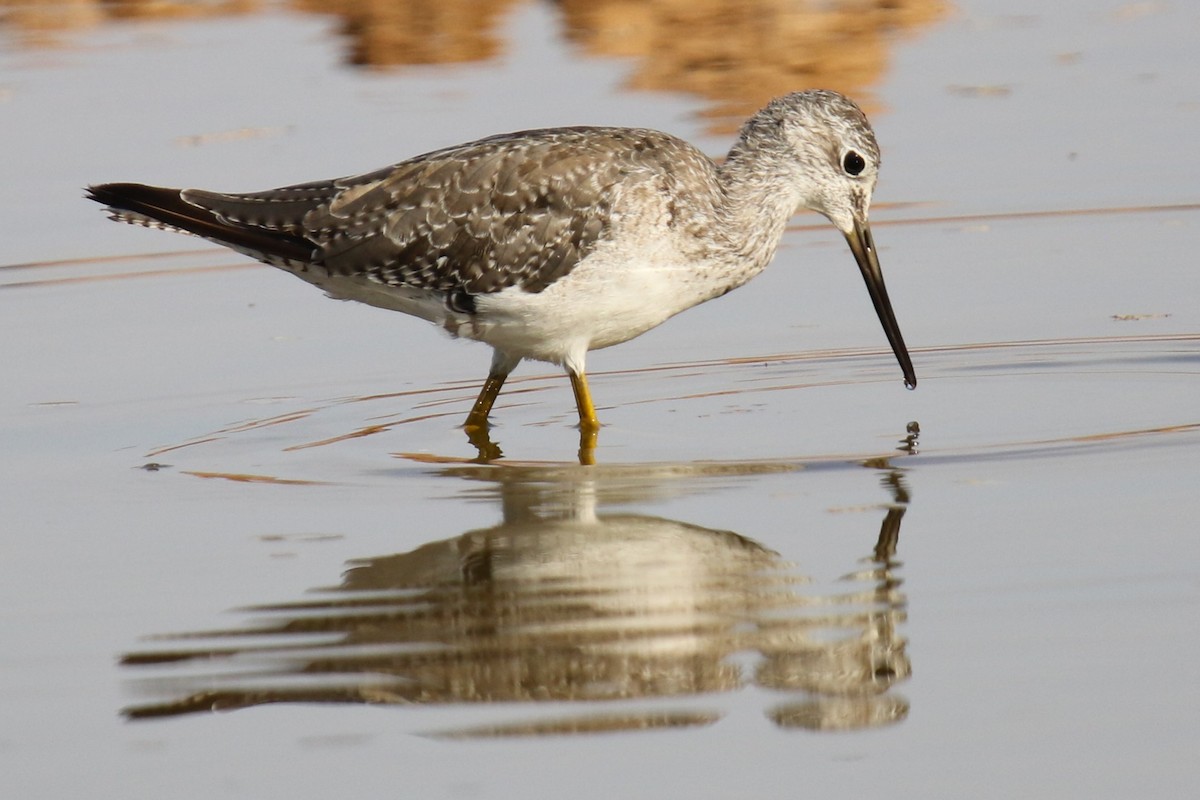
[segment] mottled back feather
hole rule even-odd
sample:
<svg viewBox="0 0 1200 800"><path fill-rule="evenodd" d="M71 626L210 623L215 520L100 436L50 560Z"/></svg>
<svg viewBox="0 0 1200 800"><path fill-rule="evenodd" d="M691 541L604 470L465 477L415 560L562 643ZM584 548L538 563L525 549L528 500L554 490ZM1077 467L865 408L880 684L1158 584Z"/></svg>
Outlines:
<svg viewBox="0 0 1200 800"><path fill-rule="evenodd" d="M613 222L613 201L631 176L660 181L682 167L715 175L713 162L686 143L657 131L613 128L559 128L506 134L434 152L367 174L246 194L230 194L190 189L179 192L168 220L158 216L153 204L130 208L128 184L112 184L92 188L93 197L120 211L129 211L249 252L249 239L265 262L300 268L315 264L335 276L358 277L382 284L443 292L492 293L514 285L536 294L569 273L601 240ZM299 259L304 243L311 243L311 254Z"/></svg>

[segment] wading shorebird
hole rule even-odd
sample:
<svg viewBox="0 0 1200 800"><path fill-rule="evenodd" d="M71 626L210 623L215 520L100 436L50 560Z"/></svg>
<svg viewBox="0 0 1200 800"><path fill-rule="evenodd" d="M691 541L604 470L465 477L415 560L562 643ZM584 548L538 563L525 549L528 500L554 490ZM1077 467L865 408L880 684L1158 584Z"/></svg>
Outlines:
<svg viewBox="0 0 1200 800"><path fill-rule="evenodd" d="M774 256L788 220L802 207L824 214L845 236L909 389L918 382L888 297L867 217L879 165L879 148L866 116L850 99L832 91L812 90L777 97L744 124L726 159L719 165L687 142L655 130L607 127L564 127L509 133L431 152L367 174L242 194L115 183L89 186L88 197L107 206L114 220L197 235L287 271L340 299L356 300L436 322L454 336L483 341L494 348L490 371L463 427L486 437L489 414L508 374L525 358L563 366L574 390L584 448L594 445L598 422L584 370L587 352L628 341L683 311L735 289L762 271Z"/></svg>

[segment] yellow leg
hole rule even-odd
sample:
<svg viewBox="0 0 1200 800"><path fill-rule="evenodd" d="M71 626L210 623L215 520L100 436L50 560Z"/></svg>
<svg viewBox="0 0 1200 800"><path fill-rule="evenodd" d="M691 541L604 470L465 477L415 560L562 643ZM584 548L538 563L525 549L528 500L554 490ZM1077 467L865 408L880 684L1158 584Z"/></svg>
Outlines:
<svg viewBox="0 0 1200 800"><path fill-rule="evenodd" d="M592 401L585 373L568 370L575 398L579 416L581 430L594 433L600 426Z"/></svg>
<svg viewBox="0 0 1200 800"><path fill-rule="evenodd" d="M585 374L568 370L575 398L580 420L580 437L579 460L581 465L587 466L595 463L595 450L600 424L596 415Z"/></svg>
<svg viewBox="0 0 1200 800"><path fill-rule="evenodd" d="M497 397L507 377L507 373L503 374L490 373L464 424L464 428L471 430L487 429L488 424L488 418Z"/></svg>

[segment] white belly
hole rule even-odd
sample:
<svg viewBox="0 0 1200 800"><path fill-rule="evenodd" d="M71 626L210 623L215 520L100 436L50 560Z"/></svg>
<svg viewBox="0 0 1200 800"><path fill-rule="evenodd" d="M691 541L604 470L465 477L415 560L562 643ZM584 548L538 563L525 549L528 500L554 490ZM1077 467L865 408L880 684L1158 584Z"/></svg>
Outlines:
<svg viewBox="0 0 1200 800"><path fill-rule="evenodd" d="M729 272L703 262L671 260L649 248L639 250L640 261L633 261L599 248L566 276L536 295L514 288L476 298L479 319L463 335L482 340L507 353L581 369L585 352L622 343L654 328L676 314L723 293L751 277L750 273L731 283ZM677 260L679 251L664 247Z"/></svg>

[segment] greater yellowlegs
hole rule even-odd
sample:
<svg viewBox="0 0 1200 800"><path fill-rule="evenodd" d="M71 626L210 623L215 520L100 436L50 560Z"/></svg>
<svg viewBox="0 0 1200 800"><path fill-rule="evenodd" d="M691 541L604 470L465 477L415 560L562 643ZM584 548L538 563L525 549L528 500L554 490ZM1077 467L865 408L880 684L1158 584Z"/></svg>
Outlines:
<svg viewBox="0 0 1200 800"><path fill-rule="evenodd" d="M441 325L449 334L484 341L494 349L490 372L464 426L486 431L488 416L507 376L524 357L563 366L571 380L582 431L594 434L599 425L585 375L586 352L631 340L680 312L737 288L764 269L773 257L789 219L801 207L822 213L845 235L909 388L917 379L888 298L867 216L879 164L879 149L866 116L849 98L817 89L776 98L746 122L726 159L719 165L685 141L654 130L605 127L566 127L509 133L431 152L367 174L241 194L118 183L90 186L89 197L107 206L114 220L198 235L290 272L335 296L407 313Z"/></svg>

